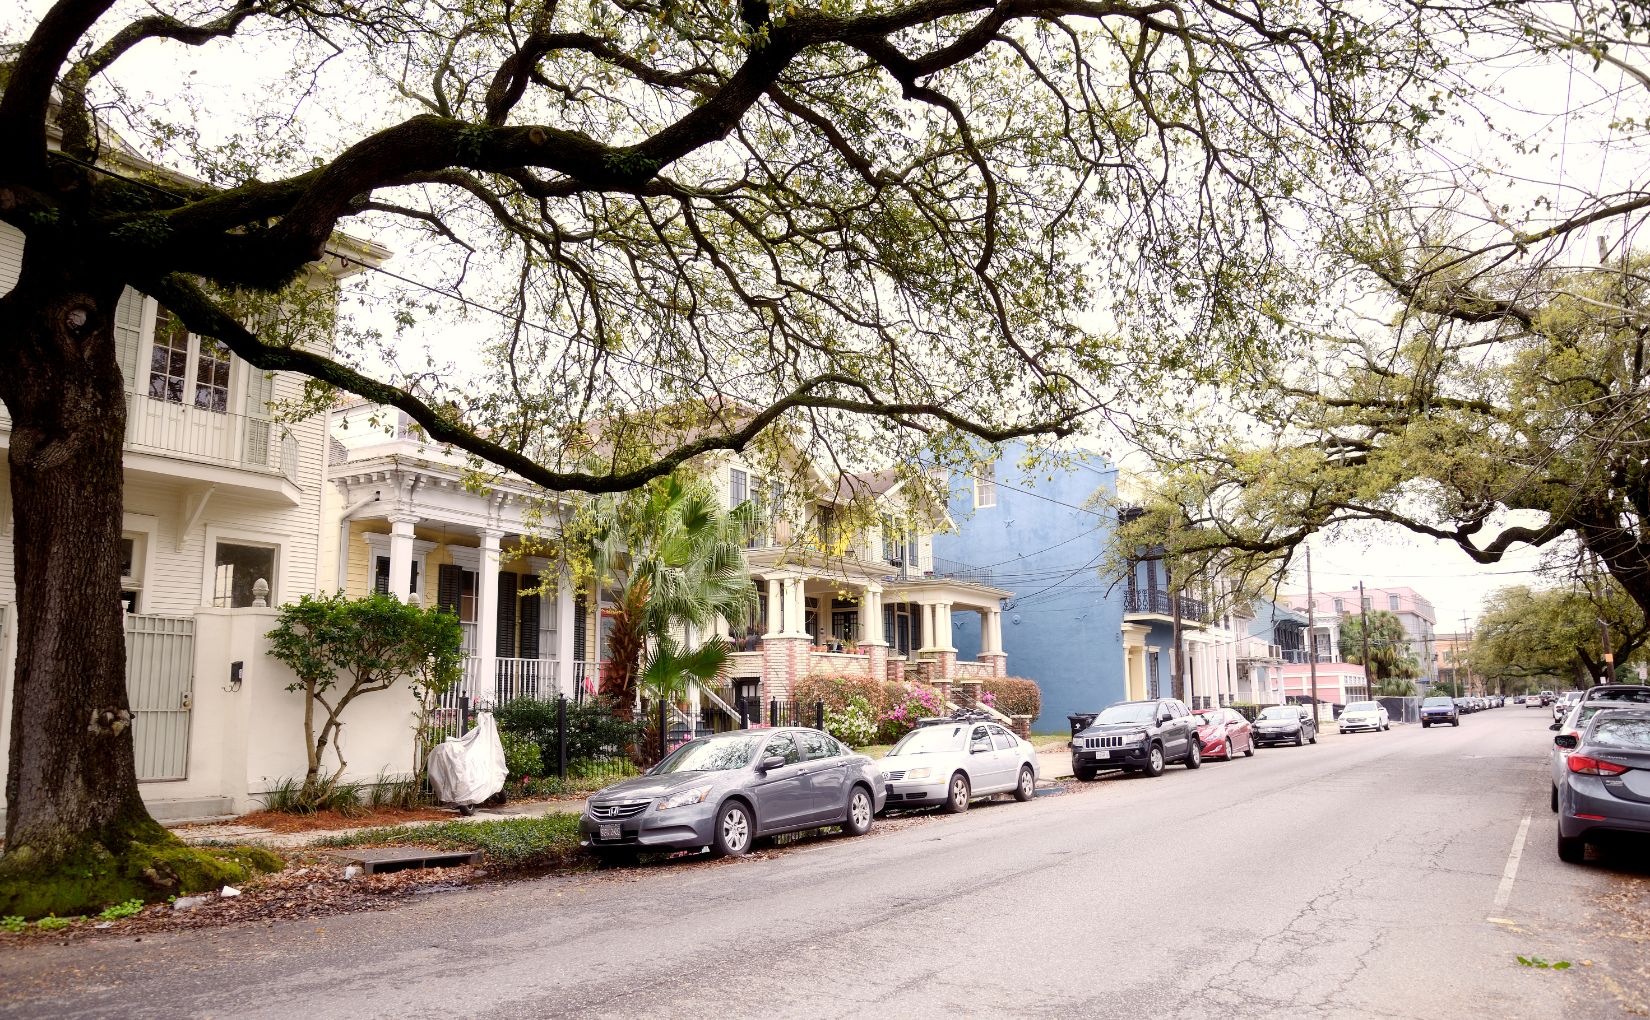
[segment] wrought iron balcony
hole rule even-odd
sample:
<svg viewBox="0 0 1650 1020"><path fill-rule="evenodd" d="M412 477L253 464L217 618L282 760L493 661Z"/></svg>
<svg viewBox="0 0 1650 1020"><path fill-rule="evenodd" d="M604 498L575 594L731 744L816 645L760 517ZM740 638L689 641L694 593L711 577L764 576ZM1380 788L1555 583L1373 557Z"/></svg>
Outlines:
<svg viewBox="0 0 1650 1020"><path fill-rule="evenodd" d="M1161 591L1135 591L1125 593L1125 614L1150 615L1172 617L1175 613L1176 597ZM1206 601L1180 596L1179 601L1181 618L1188 622L1205 623L1209 621L1209 613Z"/></svg>

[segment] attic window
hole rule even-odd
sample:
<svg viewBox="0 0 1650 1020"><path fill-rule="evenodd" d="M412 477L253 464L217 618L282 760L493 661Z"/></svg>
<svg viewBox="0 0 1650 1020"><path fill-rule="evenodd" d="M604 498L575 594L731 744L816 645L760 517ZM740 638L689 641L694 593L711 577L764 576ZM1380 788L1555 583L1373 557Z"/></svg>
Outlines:
<svg viewBox="0 0 1650 1020"><path fill-rule="evenodd" d="M975 464L974 475L974 505L977 509L997 506L997 487L994 471L994 462L982 461Z"/></svg>

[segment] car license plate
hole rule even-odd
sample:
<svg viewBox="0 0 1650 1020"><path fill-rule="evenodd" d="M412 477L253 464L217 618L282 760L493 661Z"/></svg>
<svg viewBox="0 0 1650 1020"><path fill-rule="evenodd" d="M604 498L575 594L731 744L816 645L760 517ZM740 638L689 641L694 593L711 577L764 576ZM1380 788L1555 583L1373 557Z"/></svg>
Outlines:
<svg viewBox="0 0 1650 1020"><path fill-rule="evenodd" d="M599 839L604 840L617 840L621 838L621 826L616 823L602 823L599 828Z"/></svg>
<svg viewBox="0 0 1650 1020"><path fill-rule="evenodd" d="M1110 755L1110 750L1101 749L1093 752L1095 759L1109 759Z"/></svg>

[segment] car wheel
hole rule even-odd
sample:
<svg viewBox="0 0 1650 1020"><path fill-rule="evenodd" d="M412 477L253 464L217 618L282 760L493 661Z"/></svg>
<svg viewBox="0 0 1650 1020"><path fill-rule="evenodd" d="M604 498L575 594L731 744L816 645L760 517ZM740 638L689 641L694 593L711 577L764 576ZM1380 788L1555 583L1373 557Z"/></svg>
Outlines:
<svg viewBox="0 0 1650 1020"><path fill-rule="evenodd" d="M1097 770L1090 768L1077 768L1073 770L1076 779L1082 782L1091 782L1096 778Z"/></svg>
<svg viewBox="0 0 1650 1020"><path fill-rule="evenodd" d="M735 801L724 806L717 818L714 829L712 851L717 857L736 857L745 855L751 848L754 838L754 824L749 809L742 803Z"/></svg>
<svg viewBox="0 0 1650 1020"><path fill-rule="evenodd" d="M1183 763L1188 770L1194 770L1200 768L1202 762L1201 739L1194 739L1189 742L1187 755Z"/></svg>
<svg viewBox="0 0 1650 1020"><path fill-rule="evenodd" d="M1035 794L1035 777L1031 767L1027 765L1020 770L1019 777L1014 793L1015 799L1021 802L1026 802L1032 800Z"/></svg>
<svg viewBox="0 0 1650 1020"><path fill-rule="evenodd" d="M967 776L961 771L952 776L949 786L947 798L943 806L945 813L955 814L964 812L968 809L971 795L971 787Z"/></svg>
<svg viewBox="0 0 1650 1020"><path fill-rule="evenodd" d="M873 826L874 804L871 794L862 786L856 786L851 793L844 823L844 828L848 835L857 837L866 834Z"/></svg>
<svg viewBox="0 0 1650 1020"><path fill-rule="evenodd" d="M1423 728L1429 728L1433 724L1429 721L1423 720L1422 723Z"/></svg>
<svg viewBox="0 0 1650 1020"><path fill-rule="evenodd" d="M1561 833L1557 840L1557 853L1560 860L1566 863L1577 864L1583 863L1585 859L1585 840L1575 837L1564 837Z"/></svg>
<svg viewBox="0 0 1650 1020"><path fill-rule="evenodd" d="M1459 727L1459 718L1452 721L1451 725L1455 727Z"/></svg>
<svg viewBox="0 0 1650 1020"><path fill-rule="evenodd" d="M1256 748L1255 742L1251 739L1246 747L1244 752L1246 757L1251 757L1254 755Z"/></svg>
<svg viewBox="0 0 1650 1020"><path fill-rule="evenodd" d="M1303 733L1298 732L1294 739L1295 746L1299 747L1304 746L1305 741Z"/></svg>
<svg viewBox="0 0 1650 1020"><path fill-rule="evenodd" d="M1309 738L1309 743L1316 744L1317 740L1317 735L1315 730L1314 733L1310 739Z"/></svg>
<svg viewBox="0 0 1650 1020"><path fill-rule="evenodd" d="M1162 775L1165 769L1165 759L1162 746L1154 742L1149 749L1146 763L1143 770L1147 776L1154 777Z"/></svg>
<svg viewBox="0 0 1650 1020"><path fill-rule="evenodd" d="M1225 743L1224 748L1224 758L1228 761L1233 760L1235 756L1230 739L1228 738Z"/></svg>
<svg viewBox="0 0 1650 1020"><path fill-rule="evenodd" d="M1551 787L1550 807L1552 812L1556 813L1560 810L1559 803L1559 796L1556 784Z"/></svg>

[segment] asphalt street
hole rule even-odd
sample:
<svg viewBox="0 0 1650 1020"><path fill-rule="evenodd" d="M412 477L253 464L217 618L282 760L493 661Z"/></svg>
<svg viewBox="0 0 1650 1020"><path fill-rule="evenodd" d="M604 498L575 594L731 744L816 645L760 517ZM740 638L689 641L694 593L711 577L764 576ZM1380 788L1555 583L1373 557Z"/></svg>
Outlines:
<svg viewBox="0 0 1650 1020"><path fill-rule="evenodd" d="M1596 906L1637 864L1605 861L1577 868L1557 862L1548 800L1546 712L1510 707L1465 717L1460 727L1337 737L1152 779L1123 777L1024 804L1004 802L857 840L831 837L747 862L665 864L627 871L510 883L420 898L397 910L167 936L26 947L0 954L0 1012L22 1016L401 1017L917 1017L978 1015L1088 1017L1612 1017L1644 990L1613 964ZM1577 964L1562 972L1520 965L1518 955Z"/></svg>

